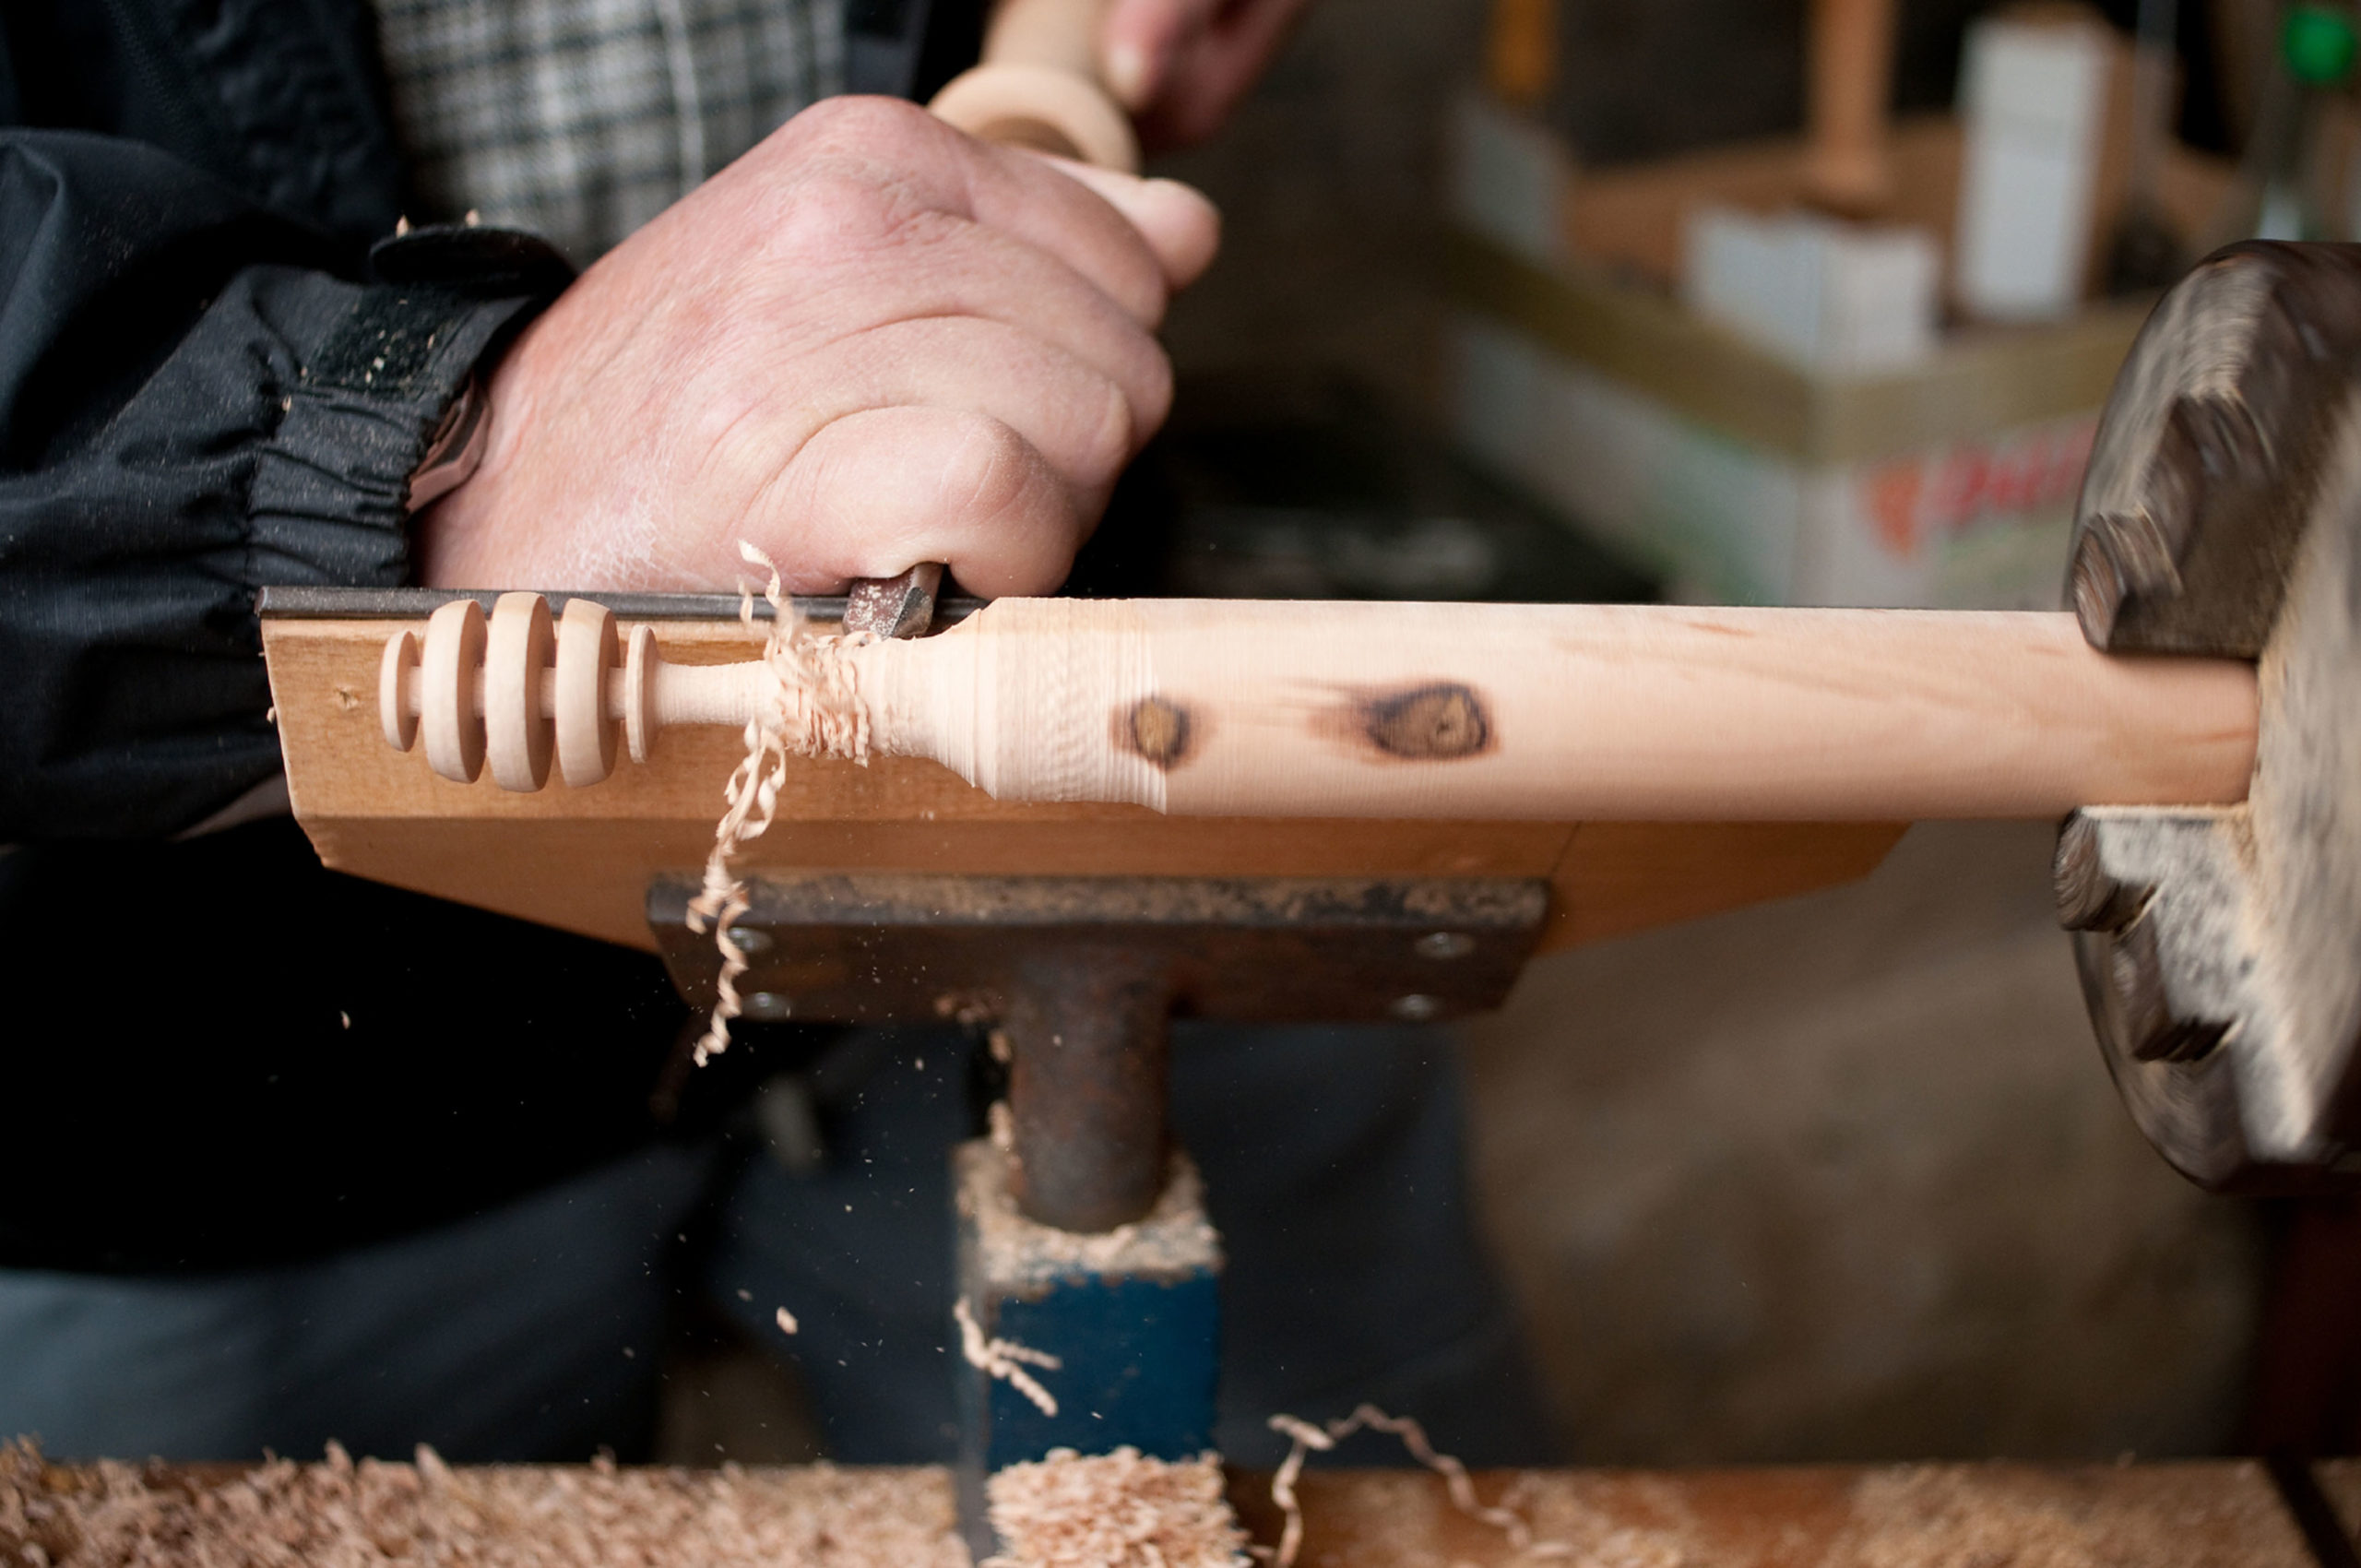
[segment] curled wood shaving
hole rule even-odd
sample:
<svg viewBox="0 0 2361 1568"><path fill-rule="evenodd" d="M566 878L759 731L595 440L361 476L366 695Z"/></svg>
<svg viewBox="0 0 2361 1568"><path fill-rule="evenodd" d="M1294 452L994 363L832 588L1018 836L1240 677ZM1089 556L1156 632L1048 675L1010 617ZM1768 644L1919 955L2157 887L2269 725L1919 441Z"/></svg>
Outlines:
<svg viewBox="0 0 2361 1568"><path fill-rule="evenodd" d="M1025 1369L1028 1365L1050 1371L1062 1370L1062 1359L1007 1338L985 1336L965 1297L955 1301L954 1316L960 1332L962 1354L968 1362L994 1378L1004 1380L1048 1416L1055 1417L1060 1409L1057 1399Z"/></svg>
<svg viewBox="0 0 2361 1568"><path fill-rule="evenodd" d="M1527 1521L1512 1509L1481 1504L1465 1466L1455 1457L1436 1452L1416 1419L1392 1417L1372 1405L1362 1404L1348 1416L1318 1426L1284 1413L1269 1417L1268 1427L1291 1440L1290 1453L1274 1475L1271 1496L1284 1516L1281 1541L1270 1558L1275 1568L1293 1568L1302 1542L1303 1519L1295 1487L1309 1452L1333 1450L1340 1440L1366 1428L1396 1435L1418 1463L1443 1477L1451 1502L1463 1514L1501 1531L1513 1550L1532 1559L1565 1559L1574 1554L1569 1543L1535 1539Z"/></svg>
<svg viewBox="0 0 2361 1568"><path fill-rule="evenodd" d="M743 1008L736 982L749 966L743 953L730 938L730 929L750 906L744 882L732 869L747 843L764 835L772 822L790 756L835 757L867 765L870 724L847 650L875 639L868 633L848 637L815 634L798 613L773 561L754 545L741 541L741 556L768 573L765 597L774 612L761 659L774 676L770 699L745 729L746 754L725 787L726 805L706 865L701 891L688 907L687 924L701 934L711 921L720 962L717 1004L693 1054L698 1066L729 1047L730 1023ZM752 635L754 626L752 589L742 589L741 620Z"/></svg>

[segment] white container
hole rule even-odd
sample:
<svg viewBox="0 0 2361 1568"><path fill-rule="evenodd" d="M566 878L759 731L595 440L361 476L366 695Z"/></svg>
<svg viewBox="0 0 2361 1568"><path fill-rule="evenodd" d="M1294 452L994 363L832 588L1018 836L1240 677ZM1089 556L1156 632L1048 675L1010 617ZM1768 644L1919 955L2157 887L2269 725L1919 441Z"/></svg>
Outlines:
<svg viewBox="0 0 2361 1568"><path fill-rule="evenodd" d="M1970 314L1996 322L2060 320L2078 309L2088 256L2112 50L2107 33L2091 23L1984 19L1967 31L1960 99L1965 142L1956 238L1955 292Z"/></svg>
<svg viewBox="0 0 2361 1568"><path fill-rule="evenodd" d="M1933 353L1937 340L1940 255L1936 239L1922 229L1857 224L1801 211L1762 216L1733 207L1703 203L1690 211L1685 227L1683 295L1690 307L1806 367L1833 373L1862 373L1907 367Z"/></svg>

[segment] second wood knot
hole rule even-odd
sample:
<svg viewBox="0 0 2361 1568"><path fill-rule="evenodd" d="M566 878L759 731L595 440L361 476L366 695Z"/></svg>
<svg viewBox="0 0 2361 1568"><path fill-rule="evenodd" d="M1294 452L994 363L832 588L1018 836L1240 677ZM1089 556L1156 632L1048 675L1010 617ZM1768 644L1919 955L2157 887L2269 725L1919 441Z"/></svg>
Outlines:
<svg viewBox="0 0 2361 1568"><path fill-rule="evenodd" d="M1453 760L1475 755L1489 748L1492 733L1491 721L1481 700L1473 689L1460 683L1436 683L1366 700L1360 715L1364 735L1382 752L1391 756L1417 760Z"/></svg>

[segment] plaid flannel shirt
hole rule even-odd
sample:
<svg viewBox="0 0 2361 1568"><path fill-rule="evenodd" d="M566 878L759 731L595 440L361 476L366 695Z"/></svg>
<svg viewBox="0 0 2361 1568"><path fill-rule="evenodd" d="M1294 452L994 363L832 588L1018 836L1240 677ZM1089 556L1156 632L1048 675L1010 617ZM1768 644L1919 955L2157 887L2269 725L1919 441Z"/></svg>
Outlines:
<svg viewBox="0 0 2361 1568"><path fill-rule="evenodd" d="M474 210L484 222L535 232L586 266L811 102L844 89L845 0L375 0L395 115L422 210L412 220L445 222Z"/></svg>

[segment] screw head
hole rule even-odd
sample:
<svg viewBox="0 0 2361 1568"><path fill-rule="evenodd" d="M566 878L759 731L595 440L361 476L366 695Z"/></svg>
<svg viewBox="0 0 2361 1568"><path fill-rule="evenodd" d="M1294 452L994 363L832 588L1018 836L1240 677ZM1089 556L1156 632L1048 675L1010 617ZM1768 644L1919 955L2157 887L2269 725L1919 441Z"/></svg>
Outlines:
<svg viewBox="0 0 2361 1568"><path fill-rule="evenodd" d="M769 992L755 992L744 997L742 1003L742 1016L755 1021L782 1021L791 1016L791 1004L788 997Z"/></svg>
<svg viewBox="0 0 2361 1568"><path fill-rule="evenodd" d="M1414 950L1420 957L1439 961L1451 961L1466 956L1475 950L1477 944L1474 937L1463 932L1439 930L1418 937L1414 944Z"/></svg>
<svg viewBox="0 0 2361 1568"><path fill-rule="evenodd" d="M1394 1016L1409 1022L1426 1022L1437 1017L1442 1009L1442 1004L1437 997L1420 993L1411 993L1398 997L1390 1004L1389 1011Z"/></svg>
<svg viewBox="0 0 2361 1568"><path fill-rule="evenodd" d="M774 939L767 932L755 928L733 926L728 933L728 939L742 955L756 955L768 951L774 944Z"/></svg>

